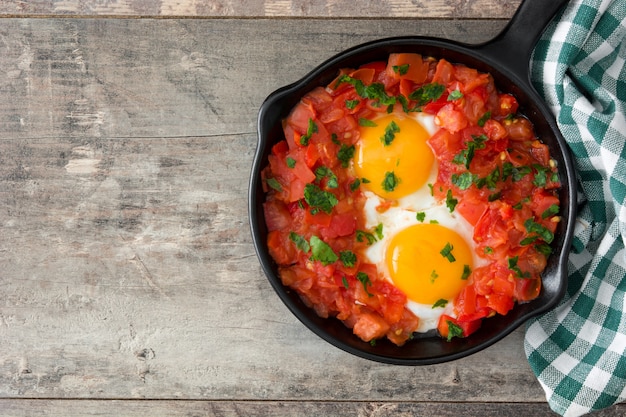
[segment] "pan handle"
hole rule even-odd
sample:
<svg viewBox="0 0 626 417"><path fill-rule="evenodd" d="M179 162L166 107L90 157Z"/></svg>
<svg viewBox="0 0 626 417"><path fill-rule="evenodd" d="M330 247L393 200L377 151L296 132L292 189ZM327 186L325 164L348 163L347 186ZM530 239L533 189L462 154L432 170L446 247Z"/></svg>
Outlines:
<svg viewBox="0 0 626 417"><path fill-rule="evenodd" d="M494 61L508 68L527 85L531 85L530 81L529 66L531 54L540 36L559 9L570 0L523 0L517 11L502 32L490 41L475 47L484 57Z"/></svg>

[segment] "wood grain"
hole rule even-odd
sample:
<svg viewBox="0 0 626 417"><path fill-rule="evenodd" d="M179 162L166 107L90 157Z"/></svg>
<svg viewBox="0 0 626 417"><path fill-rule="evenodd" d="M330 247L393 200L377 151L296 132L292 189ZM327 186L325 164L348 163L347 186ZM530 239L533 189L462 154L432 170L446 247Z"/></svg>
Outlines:
<svg viewBox="0 0 626 417"><path fill-rule="evenodd" d="M26 400L0 400L0 409L13 416L26 416L41 414L52 417L86 417L108 415L135 417L150 415L156 417L166 416L171 417L209 416L232 417L240 417L278 415L282 417L317 416L407 417L431 415L441 417L476 416L487 417L544 417L557 414L552 413L547 404L521 403L452 403L445 405L427 402L422 403L393 401L387 402L348 402L272 401L154 401L112 400L108 401ZM622 417L626 411L626 406L620 405L593 414L594 417Z"/></svg>
<svg viewBox="0 0 626 417"><path fill-rule="evenodd" d="M355 2L348 0L166 0L64 0L58 1L42 0L0 1L0 15L9 16L106 16L129 17L295 17L322 18L387 18L391 17L406 18L420 18L507 19L511 17L522 0L415 0L411 1L397 0L367 0Z"/></svg>
<svg viewBox="0 0 626 417"><path fill-rule="evenodd" d="M271 91L304 75L323 60L348 47L379 37L411 33L480 42L497 34L505 20L403 21L388 19L346 21L298 19L3 19L0 25L3 53L0 57L0 191L0 415L202 415L412 415L421 413L447 416L462 410L469 415L545 415L545 398L524 357L522 328L489 349L462 360L436 366L400 367L374 363L348 355L314 336L287 311L264 278L251 243L247 218L247 190L249 171L256 144L257 107Z"/></svg>

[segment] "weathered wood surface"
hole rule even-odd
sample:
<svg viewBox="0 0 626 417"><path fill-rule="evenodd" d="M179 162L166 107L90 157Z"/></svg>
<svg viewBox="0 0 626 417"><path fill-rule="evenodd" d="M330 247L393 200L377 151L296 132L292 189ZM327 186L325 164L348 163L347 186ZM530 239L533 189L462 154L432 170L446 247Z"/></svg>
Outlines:
<svg viewBox="0 0 626 417"><path fill-rule="evenodd" d="M249 170L256 143L256 114L261 101L273 90L300 77L324 59L348 47L374 38L411 33L480 42L496 34L506 21L358 20L303 20L73 19L1 19L0 92L0 365L0 415L228 415L494 415L544 415L549 412L543 394L523 355L521 329L484 351L463 360L436 366L400 367L369 362L339 351L313 335L287 311L264 278L252 247L247 220L247 190ZM600 415L611 416L626 412L620 405Z"/></svg>
<svg viewBox="0 0 626 417"><path fill-rule="evenodd" d="M79 16L160 17L298 17L353 18L358 17L377 18L392 17L415 18L466 18L507 19L511 17L521 0L378 0L355 1L351 0L62 0L58 1L44 0L12 1L0 0L0 15L9 16Z"/></svg>

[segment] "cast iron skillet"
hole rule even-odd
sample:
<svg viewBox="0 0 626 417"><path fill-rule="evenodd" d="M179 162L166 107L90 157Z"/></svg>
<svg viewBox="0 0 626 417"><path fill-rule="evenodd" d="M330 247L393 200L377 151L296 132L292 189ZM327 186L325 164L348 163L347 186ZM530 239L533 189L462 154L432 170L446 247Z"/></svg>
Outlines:
<svg viewBox="0 0 626 417"><path fill-rule="evenodd" d="M412 36L382 39L351 48L327 60L301 79L272 93L261 106L258 118L258 145L252 168L249 192L249 215L254 245L263 269L276 293L297 318L316 334L338 348L358 356L380 362L405 365L421 365L439 363L464 357L487 347L503 338L531 317L547 311L556 305L566 291L567 261L575 219L575 174L566 143L560 133L551 112L531 85L529 77L529 58L536 41L554 15L568 0L525 0L508 25L495 39L480 45L469 45L436 38ZM549 146L552 156L557 162L562 186L560 194L562 220L555 234L553 251L543 276L543 288L538 298L529 303L518 305L505 316L497 316L484 321L481 329L466 339L458 339L448 342L433 334L423 334L399 348L388 341L380 341L374 346L360 340L337 319L320 319L314 311L303 304L297 294L282 285L276 266L269 255L266 243L267 232L264 221L262 205L264 200L260 172L266 164L272 145L283 138L281 121L305 93L320 85L326 85L334 79L341 68L354 68L371 61L386 60L389 54L396 52L413 52L462 64L492 74L499 90L516 95L520 105L520 112L531 120L540 139Z"/></svg>

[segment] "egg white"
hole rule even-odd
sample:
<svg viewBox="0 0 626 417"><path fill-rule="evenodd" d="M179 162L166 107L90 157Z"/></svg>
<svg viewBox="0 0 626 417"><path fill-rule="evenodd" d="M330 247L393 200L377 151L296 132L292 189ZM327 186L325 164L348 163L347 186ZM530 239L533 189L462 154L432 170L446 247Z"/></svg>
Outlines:
<svg viewBox="0 0 626 417"><path fill-rule="evenodd" d="M363 191L366 198L364 209L367 229L373 229L382 224L383 237L368 247L365 253L367 260L371 263L376 264L379 271L392 283L385 261L386 251L392 237L397 233L410 226L433 222L456 231L465 240L472 250L474 268L484 265L488 262L478 256L473 238L473 228L462 216L455 212L451 213L445 205L437 202L433 196L429 184L434 184L437 178L438 166L435 159L427 182L415 192L397 200L396 204L381 213L376 210L385 200L368 190ZM443 314L453 316L454 304L451 299L445 307L434 308L430 305L423 304L408 300L407 307L421 320L417 332L426 332L437 327L439 317ZM435 124L433 116L417 112L413 117L428 131L431 136L435 133L438 128ZM426 213L423 223L416 219L419 212Z"/></svg>

